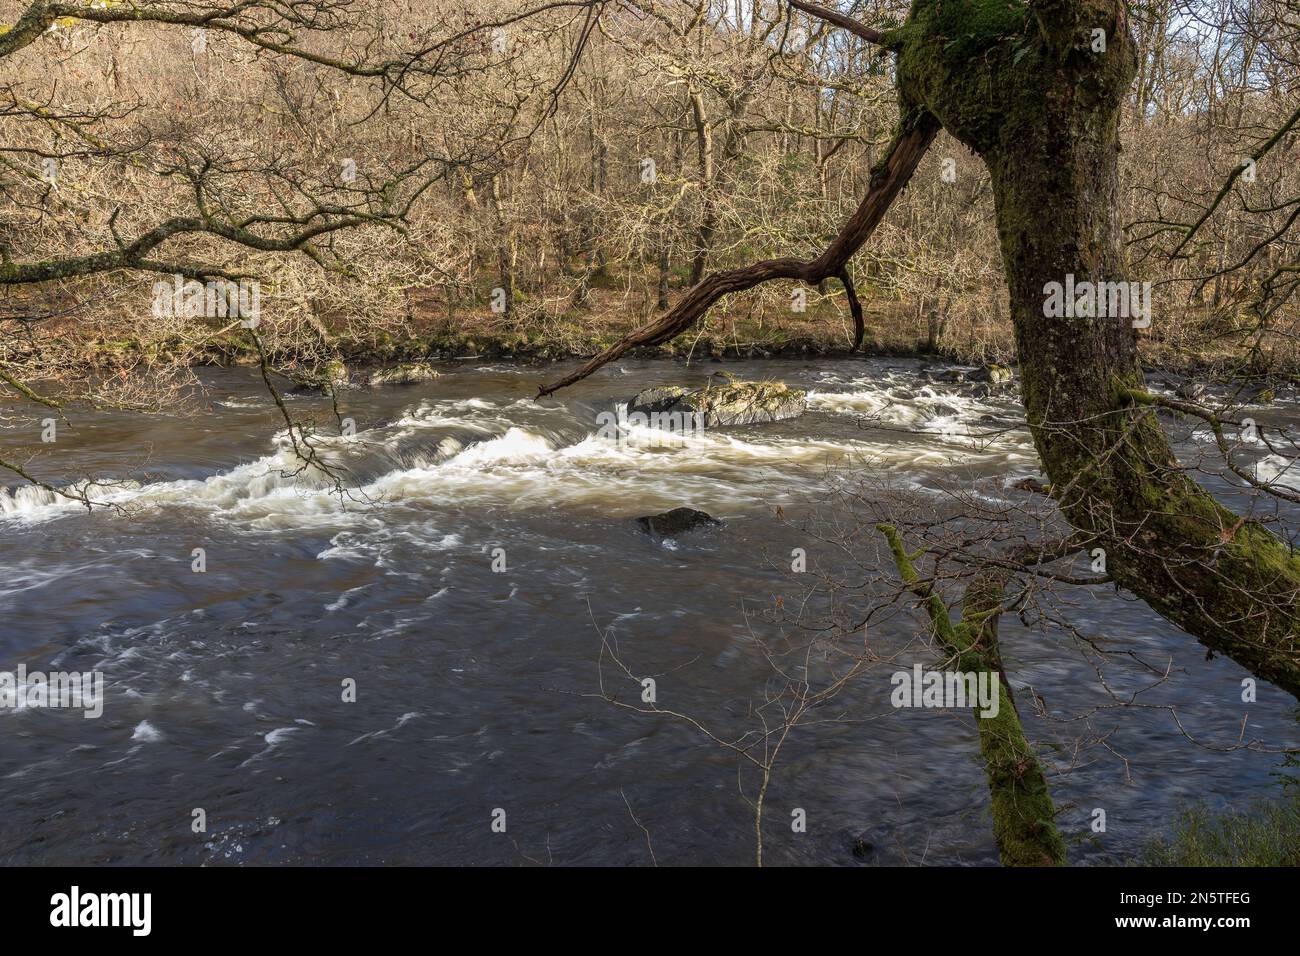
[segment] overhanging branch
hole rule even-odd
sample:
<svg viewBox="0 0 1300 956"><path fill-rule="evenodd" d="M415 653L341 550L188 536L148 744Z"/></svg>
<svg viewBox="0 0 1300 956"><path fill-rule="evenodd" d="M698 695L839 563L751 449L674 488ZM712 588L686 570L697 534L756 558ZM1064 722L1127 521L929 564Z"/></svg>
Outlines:
<svg viewBox="0 0 1300 956"><path fill-rule="evenodd" d="M877 45L884 46L884 37L881 32L865 25L851 17L834 10L801 0L789 0L791 6L814 17L840 27L869 42Z"/></svg>
<svg viewBox="0 0 1300 956"><path fill-rule="evenodd" d="M871 235L898 194L904 189L940 127L938 120L926 111L905 117L886 155L873 169L870 186L858 209L833 241L816 259L805 261L789 258L764 260L746 267L711 273L689 290L683 299L663 318L633 331L557 382L540 387L539 398L579 381L634 348L664 343L692 327L718 299L776 279L793 279L814 285L830 277L845 278L847 262Z"/></svg>

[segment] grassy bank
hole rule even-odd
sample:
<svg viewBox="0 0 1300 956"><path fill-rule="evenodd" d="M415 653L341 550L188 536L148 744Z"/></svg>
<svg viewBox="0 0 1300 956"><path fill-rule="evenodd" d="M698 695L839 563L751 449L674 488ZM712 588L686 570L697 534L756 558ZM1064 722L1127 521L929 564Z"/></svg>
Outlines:
<svg viewBox="0 0 1300 956"><path fill-rule="evenodd" d="M1215 813L1203 805L1190 806L1181 812L1170 835L1154 842L1147 848L1143 863L1155 866L1300 866L1300 785L1284 788L1281 798L1256 800L1243 809Z"/></svg>

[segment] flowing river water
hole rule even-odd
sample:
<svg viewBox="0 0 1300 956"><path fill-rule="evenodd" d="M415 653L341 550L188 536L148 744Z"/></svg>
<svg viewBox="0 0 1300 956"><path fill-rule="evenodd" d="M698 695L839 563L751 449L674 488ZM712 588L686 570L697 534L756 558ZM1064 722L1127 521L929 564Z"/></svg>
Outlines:
<svg viewBox="0 0 1300 956"><path fill-rule="evenodd" d="M598 435L597 416L649 384L699 385L715 367L627 361L545 401L532 398L557 368L452 362L434 382L341 395L356 435L324 442L348 467L345 494L294 466L279 413L257 377L246 370L204 372L208 410L195 414L75 413L31 468L55 484L117 479L88 493L112 506L87 509L12 479L0 496L0 670L100 670L106 683L103 716L36 708L0 711L0 860L6 863L650 864L753 862L753 774L736 755L677 717L640 714L601 698L602 633L637 676L653 675L658 705L734 735L749 730L774 674L761 649L780 626L762 613L781 594L787 607L809 589L789 560L794 548L850 589L862 572L845 555L878 553L872 526L857 527L833 489L860 477L923 498L967 486L996 502L1038 467L1014 394L979 397L968 388L925 382L918 361L872 359L727 363L739 378L778 379L811 391L808 414L779 424L707 431L665 448ZM1071 594L1070 623L1110 645L1119 692L1150 683L1137 658L1171 669L1137 708L1115 708L1092 662L1061 634L1004 620L1004 657L1014 687L1032 686L1056 720L1026 718L1027 730L1057 771L1050 780L1074 863L1131 860L1189 799L1236 807L1269 790L1280 756L1231 747L1240 737L1295 747L1294 701L1266 684L1243 705L1240 667L1205 650L1129 596L1093 585ZM765 862L780 864L995 864L986 787L971 712L894 710L888 666L846 685L823 716L790 735L766 795ZM725 520L725 528L657 540L631 519L685 504ZM877 642L914 640L924 622L905 604L873 632ZM1 434L6 458L32 446L38 423L11 421ZM635 706L642 690L605 661L605 684ZM1105 743L1072 753L1081 714ZM1300 409L1283 399L1260 419L1300 421ZM295 415L324 411L321 398L289 396ZM838 529L839 541L806 532L810 520ZM1106 809L1106 832L1093 833L1094 808ZM978 427L998 432L990 441L969 440Z"/></svg>

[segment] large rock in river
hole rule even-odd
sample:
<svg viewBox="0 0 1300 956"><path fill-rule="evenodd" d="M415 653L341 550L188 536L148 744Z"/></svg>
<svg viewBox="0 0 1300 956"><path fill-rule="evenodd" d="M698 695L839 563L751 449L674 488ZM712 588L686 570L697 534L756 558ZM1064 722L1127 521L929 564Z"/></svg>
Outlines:
<svg viewBox="0 0 1300 956"><path fill-rule="evenodd" d="M721 527L723 523L702 511L685 507L680 507L657 515L639 517L636 520L643 530L662 537L670 537L700 527Z"/></svg>
<svg viewBox="0 0 1300 956"><path fill-rule="evenodd" d="M724 381L693 390L679 387L655 387L644 389L629 402L628 414L680 413L693 419L699 412L705 428L747 425L779 421L802 415L807 409L806 393L779 382L748 382Z"/></svg>
<svg viewBox="0 0 1300 956"><path fill-rule="evenodd" d="M367 383L372 387L387 385L409 385L422 383L439 377L439 373L430 364L418 362L400 364L372 372Z"/></svg>

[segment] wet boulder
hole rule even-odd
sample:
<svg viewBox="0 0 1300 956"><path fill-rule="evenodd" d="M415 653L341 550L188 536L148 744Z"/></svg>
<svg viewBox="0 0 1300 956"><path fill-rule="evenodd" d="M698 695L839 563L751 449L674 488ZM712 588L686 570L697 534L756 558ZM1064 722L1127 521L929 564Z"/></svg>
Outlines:
<svg viewBox="0 0 1300 956"><path fill-rule="evenodd" d="M635 520L644 531L662 537L670 537L702 527L722 527L724 523L702 511L686 507L680 507L657 515L639 517Z"/></svg>
<svg viewBox="0 0 1300 956"><path fill-rule="evenodd" d="M705 428L749 425L781 421L802 415L807 409L806 392L779 382L742 382L723 379L694 390L677 387L654 387L643 390L629 401L628 414L681 414L685 419L701 421Z"/></svg>
<svg viewBox="0 0 1300 956"><path fill-rule="evenodd" d="M374 387L392 385L411 385L425 382L438 378L440 373L427 363L419 362L399 364L372 372L369 378L369 386Z"/></svg>
<svg viewBox="0 0 1300 956"><path fill-rule="evenodd" d="M679 387L652 387L643 390L630 400L628 409L629 413L636 411L646 413L667 411L676 404L688 393L687 389Z"/></svg>

